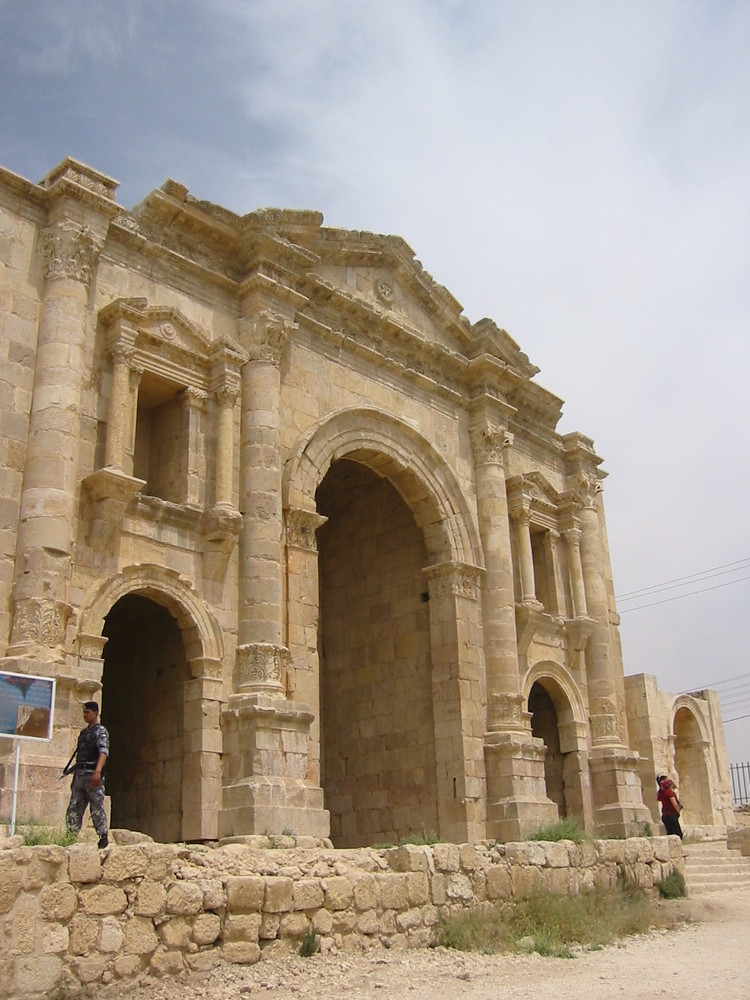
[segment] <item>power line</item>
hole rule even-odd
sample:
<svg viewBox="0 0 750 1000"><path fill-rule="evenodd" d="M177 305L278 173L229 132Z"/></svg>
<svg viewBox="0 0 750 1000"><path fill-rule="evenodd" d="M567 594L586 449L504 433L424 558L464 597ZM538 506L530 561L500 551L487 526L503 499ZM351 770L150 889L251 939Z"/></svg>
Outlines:
<svg viewBox="0 0 750 1000"><path fill-rule="evenodd" d="M737 567L746 568L740 565L750 562L750 556L733 562L709 568L705 570L670 580L644 588L631 591L617 596L617 601L628 598L639 596L644 596L648 591L657 590L661 588L666 588L681 581L694 580L720 570L726 570L727 572L738 571L728 569L728 567Z"/></svg>
<svg viewBox="0 0 750 1000"><path fill-rule="evenodd" d="M649 596L669 590L683 588L690 584L683 582L677 582L670 585L658 585L653 587L647 588L639 592L631 592L631 596L618 597L618 600L625 601L635 600L644 597ZM689 582L702 582L745 569L750 568L747 564L742 566L713 573L706 573Z"/></svg>
<svg viewBox="0 0 750 1000"><path fill-rule="evenodd" d="M750 718L750 713L745 715L744 715L730 719L723 720L724 724L727 724L731 722L738 721L745 719Z"/></svg>
<svg viewBox="0 0 750 1000"><path fill-rule="evenodd" d="M723 588L730 585L750 580L750 576L730 581L707 588L702 589L662 600L641 605L631 608L620 610L620 614L625 614L629 612L646 608L683 599L686 597L693 596L714 590Z"/></svg>

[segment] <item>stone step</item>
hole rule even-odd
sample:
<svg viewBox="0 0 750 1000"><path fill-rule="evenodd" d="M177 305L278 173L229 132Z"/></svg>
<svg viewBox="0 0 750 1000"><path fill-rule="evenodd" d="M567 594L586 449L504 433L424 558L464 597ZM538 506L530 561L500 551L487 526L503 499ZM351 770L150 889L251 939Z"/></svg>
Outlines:
<svg viewBox="0 0 750 1000"><path fill-rule="evenodd" d="M714 841L684 845L685 863L685 877L688 891L692 894L714 891L746 889L750 889L750 857L743 857L739 850L729 849L725 841Z"/></svg>

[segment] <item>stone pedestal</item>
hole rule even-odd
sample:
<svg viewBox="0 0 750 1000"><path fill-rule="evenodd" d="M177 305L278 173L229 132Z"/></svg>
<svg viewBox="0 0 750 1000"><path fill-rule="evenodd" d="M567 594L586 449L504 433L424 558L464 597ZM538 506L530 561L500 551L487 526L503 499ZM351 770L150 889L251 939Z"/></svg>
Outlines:
<svg viewBox="0 0 750 1000"><path fill-rule="evenodd" d="M282 698L260 692L251 694L233 696L224 715L224 727L226 771L224 776L223 807L219 814L219 837L253 834L279 834L289 830L296 835L328 837L330 832L329 812L323 808L323 790L308 779L308 742L313 715L306 706L292 703Z"/></svg>
<svg viewBox="0 0 750 1000"><path fill-rule="evenodd" d="M641 785L638 769L639 755L621 747L595 747L590 753L589 766L594 807L594 820L596 832L604 838L644 835L645 824L652 822L651 814L643 802Z"/></svg>
<svg viewBox="0 0 750 1000"><path fill-rule="evenodd" d="M485 737L485 754L487 778L487 837L506 842L519 840L536 828L558 820L558 807L546 796L544 766L546 749L542 740L524 734L492 732Z"/></svg>

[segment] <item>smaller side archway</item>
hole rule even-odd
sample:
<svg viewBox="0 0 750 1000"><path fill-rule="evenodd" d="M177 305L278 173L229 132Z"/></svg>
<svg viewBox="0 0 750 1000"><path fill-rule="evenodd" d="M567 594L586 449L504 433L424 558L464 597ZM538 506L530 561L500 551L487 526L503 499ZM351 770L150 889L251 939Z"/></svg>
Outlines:
<svg viewBox="0 0 750 1000"><path fill-rule="evenodd" d="M572 678L565 668L553 662L539 662L530 669L525 679L523 689L531 719L532 736L543 740L546 749L545 762L545 780L547 796L557 805L559 818L578 816L586 829L592 829L593 818L588 761L588 730L583 702Z"/></svg>
<svg viewBox="0 0 750 1000"><path fill-rule="evenodd" d="M177 574L154 565L131 567L98 590L83 608L78 636L80 673L100 678L102 689L102 717L111 730L112 742L107 792L112 795L112 824L143 831L160 841L216 839L218 832L218 813L221 802L221 725L223 644L220 630L209 610Z"/></svg>
<svg viewBox="0 0 750 1000"><path fill-rule="evenodd" d="M708 727L699 702L690 696L681 696L673 703L671 731L673 735L675 767L677 778L678 792L683 809L683 825L712 825L714 821L709 770L707 757L711 742L707 737Z"/></svg>

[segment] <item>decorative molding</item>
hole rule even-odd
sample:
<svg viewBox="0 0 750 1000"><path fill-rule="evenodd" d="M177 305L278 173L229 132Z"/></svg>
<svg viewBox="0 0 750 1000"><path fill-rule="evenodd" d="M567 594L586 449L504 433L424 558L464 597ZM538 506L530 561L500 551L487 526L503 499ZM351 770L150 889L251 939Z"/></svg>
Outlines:
<svg viewBox="0 0 750 1000"><path fill-rule="evenodd" d="M45 279L52 280L65 278L75 280L88 285L94 268L103 244L101 240L96 239L89 228L69 225L56 225L46 229L41 233L39 246L42 256Z"/></svg>

